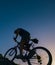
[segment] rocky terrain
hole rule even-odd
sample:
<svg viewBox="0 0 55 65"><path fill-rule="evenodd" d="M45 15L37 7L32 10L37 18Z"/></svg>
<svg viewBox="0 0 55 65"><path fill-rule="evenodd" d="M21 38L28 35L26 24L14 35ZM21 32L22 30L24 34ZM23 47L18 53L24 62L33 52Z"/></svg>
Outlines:
<svg viewBox="0 0 55 65"><path fill-rule="evenodd" d="M0 65L18 65L16 64L15 63L10 61L2 56L2 54L0 54Z"/></svg>

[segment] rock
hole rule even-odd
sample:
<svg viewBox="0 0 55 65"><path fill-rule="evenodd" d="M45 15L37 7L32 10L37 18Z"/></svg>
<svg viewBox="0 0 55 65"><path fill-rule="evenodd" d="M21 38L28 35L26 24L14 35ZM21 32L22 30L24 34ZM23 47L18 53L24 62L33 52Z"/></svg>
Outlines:
<svg viewBox="0 0 55 65"><path fill-rule="evenodd" d="M9 60L3 57L1 53L0 56L0 65L18 65L16 64L13 62L12 62Z"/></svg>

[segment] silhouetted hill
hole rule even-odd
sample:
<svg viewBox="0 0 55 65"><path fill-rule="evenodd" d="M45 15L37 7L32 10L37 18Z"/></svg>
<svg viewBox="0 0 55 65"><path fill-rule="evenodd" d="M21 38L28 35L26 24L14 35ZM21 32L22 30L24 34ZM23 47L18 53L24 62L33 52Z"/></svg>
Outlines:
<svg viewBox="0 0 55 65"><path fill-rule="evenodd" d="M15 63L10 61L2 56L2 54L0 54L0 65L18 65L16 64Z"/></svg>

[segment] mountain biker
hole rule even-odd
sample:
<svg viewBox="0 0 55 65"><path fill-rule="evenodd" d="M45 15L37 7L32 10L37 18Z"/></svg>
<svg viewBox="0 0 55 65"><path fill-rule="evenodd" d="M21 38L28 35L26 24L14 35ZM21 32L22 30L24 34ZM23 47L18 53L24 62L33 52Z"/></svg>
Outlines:
<svg viewBox="0 0 55 65"><path fill-rule="evenodd" d="M22 57L22 52L24 48L24 45L27 45L29 43L30 37L30 33L25 30L21 28L17 28L14 32L14 33L16 36L14 38L15 42L16 41L18 36L22 37L21 38L20 45L20 54Z"/></svg>

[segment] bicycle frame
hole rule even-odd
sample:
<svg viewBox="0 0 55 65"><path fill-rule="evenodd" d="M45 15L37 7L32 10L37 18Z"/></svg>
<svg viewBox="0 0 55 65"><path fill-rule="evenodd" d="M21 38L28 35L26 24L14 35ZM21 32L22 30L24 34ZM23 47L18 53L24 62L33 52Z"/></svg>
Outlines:
<svg viewBox="0 0 55 65"><path fill-rule="evenodd" d="M31 51L30 49L28 56L27 54L27 50L26 53L23 57L23 59L27 59L26 60L31 58L35 53L35 51ZM17 50L18 47L20 51L20 47L18 43L17 45L13 48ZM21 55L16 55L16 57L14 58L21 59L22 59ZM32 42L31 44L32 48L34 48L34 44ZM34 56L33 59L35 58Z"/></svg>
<svg viewBox="0 0 55 65"><path fill-rule="evenodd" d="M28 51L26 49L26 52L24 56L22 58L20 54L18 56L17 53L18 53L17 48L18 48L20 52L20 44L17 40L16 43L17 41L17 45L7 51L4 56L4 58L9 51L11 52L9 54L11 57L14 53L15 55L13 59L12 60L12 62L15 58L19 59L23 60L21 59L26 59L26 60L31 58L35 53L35 51L31 51L34 47L34 43L33 42L31 43L32 49L31 48L28 54L27 53ZM24 50L25 50L25 49L24 48ZM12 51L10 51L10 50L11 50ZM14 49L14 52L13 51ZM31 53L32 53L32 54L31 55Z"/></svg>
<svg viewBox="0 0 55 65"><path fill-rule="evenodd" d="M40 49L46 52L48 56L48 59L47 59L48 60L48 64L47 65L51 65L52 62L52 56L48 49L45 48L45 47L37 46L35 47L35 43L33 43L33 42L31 43L31 48L30 48L30 51L27 51L28 53L25 53L25 55L23 57L20 54L17 54L18 52L17 50L19 49L20 50L20 44L19 43L17 45L12 48L8 49L7 52L5 53L4 58L6 58L6 56L8 55L10 59L11 58L11 60L9 60L13 62L13 61L16 58L16 59L21 59L23 62L26 62L27 61L28 62L28 65L31 65L30 59L37 59L39 64L40 63L41 64L41 61L42 59L41 59L41 56L38 54L38 49ZM13 56L13 58L11 58ZM19 48L17 49L17 48ZM9 53L9 52L11 52ZM25 50L26 51L26 50ZM13 55L14 55L14 56ZM23 60L24 60L24 61Z"/></svg>

